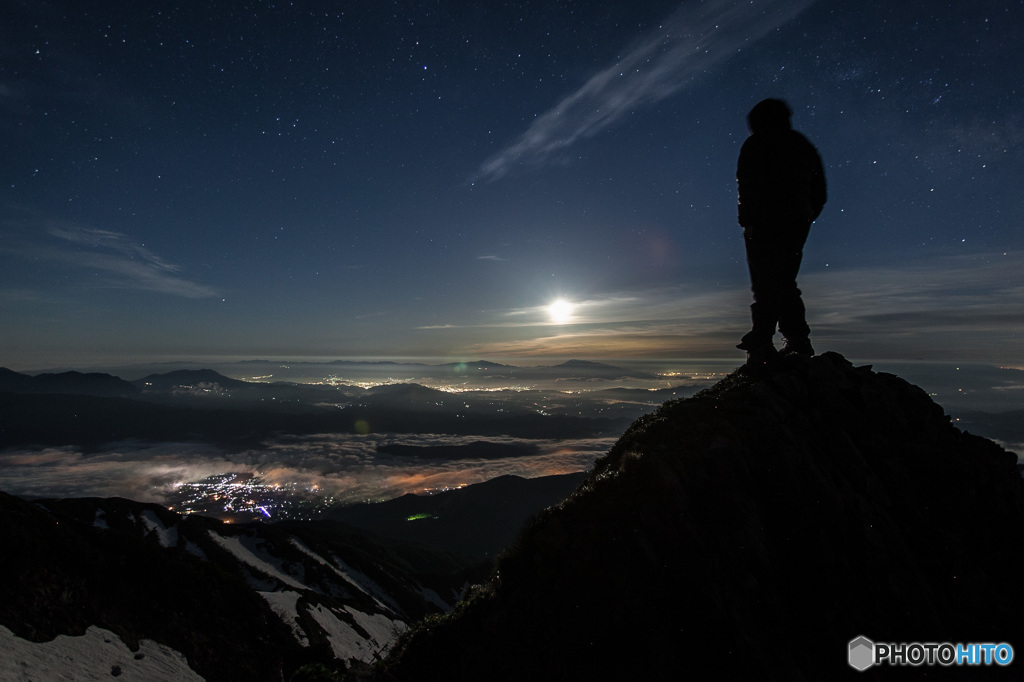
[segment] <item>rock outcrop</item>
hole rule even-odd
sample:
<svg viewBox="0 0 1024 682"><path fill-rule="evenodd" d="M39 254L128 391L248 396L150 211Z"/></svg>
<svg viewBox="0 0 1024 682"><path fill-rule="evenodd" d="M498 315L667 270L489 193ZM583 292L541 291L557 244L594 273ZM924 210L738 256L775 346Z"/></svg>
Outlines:
<svg viewBox="0 0 1024 682"><path fill-rule="evenodd" d="M671 402L634 423L569 500L538 515L499 562L493 577L451 615L426 620L397 646L380 678L402 680L729 679L820 680L859 675L847 662L847 644L861 634L879 642L1024 642L1024 599L1019 580L1024 573L1024 498L1015 456L988 440L959 431L923 391L897 377L854 366L838 354L787 358L756 374L742 369L692 398ZM921 668L933 677L970 675L970 668ZM874 668L873 677L915 674L901 668ZM1019 674L1023 660L989 673Z"/></svg>

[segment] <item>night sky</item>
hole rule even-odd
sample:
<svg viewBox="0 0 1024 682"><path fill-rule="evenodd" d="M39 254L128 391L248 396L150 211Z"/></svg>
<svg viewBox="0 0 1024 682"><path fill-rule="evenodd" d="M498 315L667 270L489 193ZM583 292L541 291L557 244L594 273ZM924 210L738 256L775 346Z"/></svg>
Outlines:
<svg viewBox="0 0 1024 682"><path fill-rule="evenodd" d="M855 360L971 360L1018 366L1024 326L1024 1L812 0L403 2L147 2L4 0L0 19L0 365L22 370L118 362L218 358L427 358L535 363L544 358L737 358L736 342L748 328L749 287L736 211L735 166L749 108L765 97L784 97L794 110L793 125L816 144L825 162L831 197L809 240L800 278L816 351L835 350ZM550 305L561 298L571 304L554 316Z"/></svg>

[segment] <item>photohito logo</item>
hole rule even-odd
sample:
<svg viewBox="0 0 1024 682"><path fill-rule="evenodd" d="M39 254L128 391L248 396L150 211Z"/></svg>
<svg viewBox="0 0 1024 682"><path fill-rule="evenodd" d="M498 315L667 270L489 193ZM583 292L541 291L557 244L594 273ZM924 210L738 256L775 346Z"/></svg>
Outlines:
<svg viewBox="0 0 1024 682"><path fill-rule="evenodd" d="M859 671L863 671L874 665L940 665L944 666L957 665L993 665L1005 666L1012 662L1014 655L1013 647L1008 644L980 643L964 644L942 643L875 643L862 635L848 642L848 664Z"/></svg>

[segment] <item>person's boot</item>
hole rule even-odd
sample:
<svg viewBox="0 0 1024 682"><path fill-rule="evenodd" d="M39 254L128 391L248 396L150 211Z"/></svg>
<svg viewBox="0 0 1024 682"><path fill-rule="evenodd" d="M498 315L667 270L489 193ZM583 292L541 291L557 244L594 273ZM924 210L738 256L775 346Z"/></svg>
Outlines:
<svg viewBox="0 0 1024 682"><path fill-rule="evenodd" d="M761 341L751 338L752 333L748 333L742 337L741 342L735 346L739 349L747 351L749 352L763 345L763 341Z"/></svg>
<svg viewBox="0 0 1024 682"><path fill-rule="evenodd" d="M769 308L760 303L756 302L750 306L752 326L751 330L743 336L737 348L750 352L760 350L767 346L774 352L772 340L776 332L777 321Z"/></svg>
<svg viewBox="0 0 1024 682"><path fill-rule="evenodd" d="M770 347L774 350L772 340L773 334L766 334L756 328L743 336L740 343L736 347L741 350L752 351L766 347Z"/></svg>
<svg viewBox="0 0 1024 682"><path fill-rule="evenodd" d="M814 351L812 345L807 337L792 339L787 338L784 346L780 352L781 355L793 355L814 356Z"/></svg>

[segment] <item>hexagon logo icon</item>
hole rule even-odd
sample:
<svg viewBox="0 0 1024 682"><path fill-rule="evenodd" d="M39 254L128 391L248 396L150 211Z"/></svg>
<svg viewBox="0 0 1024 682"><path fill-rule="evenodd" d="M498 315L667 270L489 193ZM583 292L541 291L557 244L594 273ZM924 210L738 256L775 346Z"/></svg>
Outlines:
<svg viewBox="0 0 1024 682"><path fill-rule="evenodd" d="M870 640L863 636L860 636L849 642L849 665L859 671L863 671L874 664L874 643Z"/></svg>

